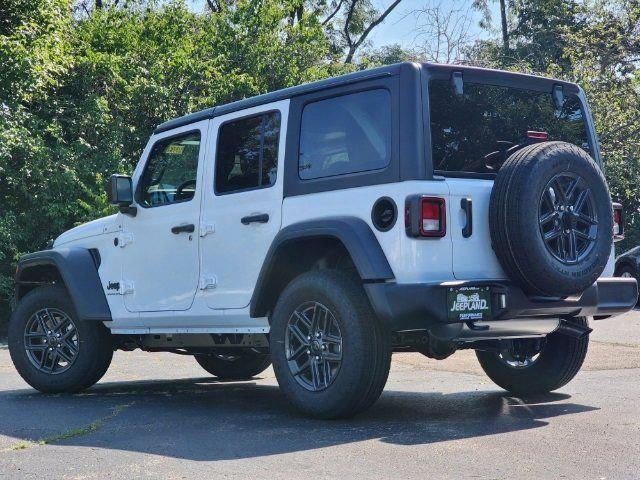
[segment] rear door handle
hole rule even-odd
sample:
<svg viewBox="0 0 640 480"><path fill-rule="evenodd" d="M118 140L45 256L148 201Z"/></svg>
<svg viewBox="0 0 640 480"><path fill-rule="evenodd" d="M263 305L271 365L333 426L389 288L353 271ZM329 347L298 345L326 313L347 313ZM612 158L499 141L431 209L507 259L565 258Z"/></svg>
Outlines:
<svg viewBox="0 0 640 480"><path fill-rule="evenodd" d="M253 223L267 223L269 220L269 215L267 214L255 214L257 215L253 215L242 217L241 219L241 223L245 225L247 225Z"/></svg>
<svg viewBox="0 0 640 480"><path fill-rule="evenodd" d="M462 231L462 235L464 238L468 238L472 235L473 231L473 217L472 200L469 198L462 198L460 203L461 207L464 211L466 216L466 223Z"/></svg>
<svg viewBox="0 0 640 480"><path fill-rule="evenodd" d="M171 232L174 234L185 233L193 233L195 230L195 225L193 224L183 224L185 225L181 225L175 226L171 228Z"/></svg>

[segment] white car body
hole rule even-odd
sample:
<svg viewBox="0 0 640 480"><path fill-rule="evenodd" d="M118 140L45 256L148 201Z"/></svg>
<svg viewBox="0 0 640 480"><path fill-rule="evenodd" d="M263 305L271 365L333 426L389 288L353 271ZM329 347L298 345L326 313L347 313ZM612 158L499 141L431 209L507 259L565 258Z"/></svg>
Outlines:
<svg viewBox="0 0 640 480"><path fill-rule="evenodd" d="M120 213L90 222L65 232L56 239L53 248L74 246L100 250L102 260L99 271L113 320L105 323L114 334L229 333L266 333L270 328L266 318L250 318L249 303L265 256L278 230L298 222L340 215L358 217L369 224L388 260L398 283L454 282L458 280L502 280L506 277L492 249L488 222L476 222L472 238L463 238L461 231L466 221L462 209L455 208L463 197L473 199L476 217L487 218L493 180L453 178L425 181L410 181L345 189L283 198L284 159L289 99L254 107L174 129L151 136L132 177L134 190L153 144L161 139L196 129L202 134L196 193L190 202L167 205L157 208L139 208L136 218ZM217 196L213 189L213 172L219 126L229 120L274 110L280 111L281 121L277 179L273 187ZM371 205L381 196L391 197L399 206L413 193L447 199L447 217L451 223L444 238L424 243L407 236L400 221L387 233L375 229L370 216ZM267 213L271 220L265 224L242 225L239 218L257 213ZM191 235L175 235L170 233L171 226L192 222L197 228ZM602 277L612 277L614 268L614 249ZM109 282L120 284L118 290L108 290Z"/></svg>

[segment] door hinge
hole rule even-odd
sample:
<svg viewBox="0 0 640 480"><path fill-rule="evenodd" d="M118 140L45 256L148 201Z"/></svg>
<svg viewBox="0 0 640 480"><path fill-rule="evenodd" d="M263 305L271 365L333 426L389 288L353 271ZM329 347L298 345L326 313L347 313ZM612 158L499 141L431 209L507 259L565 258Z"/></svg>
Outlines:
<svg viewBox="0 0 640 480"><path fill-rule="evenodd" d="M207 276L202 276L200 279L200 287L198 287L202 290L205 290L215 288L217 284L217 280L215 276L213 275L205 275Z"/></svg>
<svg viewBox="0 0 640 480"><path fill-rule="evenodd" d="M200 226L199 231L199 235L200 237L204 237L209 234L211 234L215 232L215 225L212 223L201 223Z"/></svg>
<svg viewBox="0 0 640 480"><path fill-rule="evenodd" d="M133 281L121 280L120 283L119 294L122 295L130 294L134 292L134 285Z"/></svg>
<svg viewBox="0 0 640 480"><path fill-rule="evenodd" d="M129 232L120 232L117 236L117 244L120 248L124 248L127 245L133 242L133 233Z"/></svg>

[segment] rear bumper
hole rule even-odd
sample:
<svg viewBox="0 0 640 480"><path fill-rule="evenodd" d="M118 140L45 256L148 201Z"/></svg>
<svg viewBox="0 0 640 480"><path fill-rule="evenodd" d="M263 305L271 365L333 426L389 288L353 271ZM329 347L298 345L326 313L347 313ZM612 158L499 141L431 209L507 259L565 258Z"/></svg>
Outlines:
<svg viewBox="0 0 640 480"><path fill-rule="evenodd" d="M602 317L617 315L631 310L636 304L638 296L638 287L635 279L623 278L601 278L581 294L567 298L529 296L517 286L507 281L459 281L436 284L417 284L373 283L365 284L365 289L374 309L378 316L391 331L398 331L427 329L442 333L445 338L494 338L509 336L543 335L557 328L559 317L589 316ZM448 288L458 286L492 286L491 308L492 312L492 322L475 322L482 330L473 328L473 324L448 320L447 293Z"/></svg>

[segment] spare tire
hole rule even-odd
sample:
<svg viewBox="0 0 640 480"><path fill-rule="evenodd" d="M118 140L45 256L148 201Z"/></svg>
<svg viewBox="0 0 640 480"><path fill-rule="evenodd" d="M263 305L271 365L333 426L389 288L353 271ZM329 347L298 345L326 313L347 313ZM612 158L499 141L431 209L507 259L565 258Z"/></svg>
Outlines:
<svg viewBox="0 0 640 480"><path fill-rule="evenodd" d="M574 145L563 142L544 142L526 146L510 156L498 172L491 195L489 217L492 246L506 274L526 292L539 295L567 296L582 292L596 281L606 266L612 248L612 203L604 176L600 168L586 152Z"/></svg>

